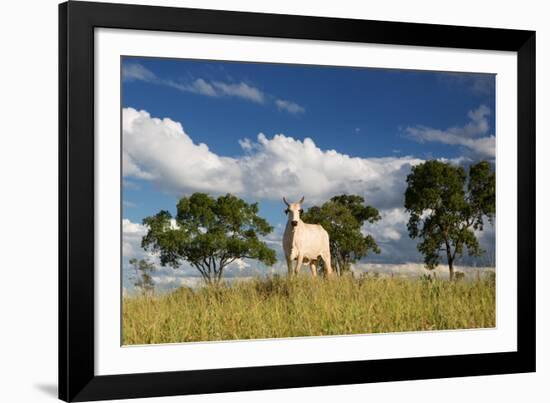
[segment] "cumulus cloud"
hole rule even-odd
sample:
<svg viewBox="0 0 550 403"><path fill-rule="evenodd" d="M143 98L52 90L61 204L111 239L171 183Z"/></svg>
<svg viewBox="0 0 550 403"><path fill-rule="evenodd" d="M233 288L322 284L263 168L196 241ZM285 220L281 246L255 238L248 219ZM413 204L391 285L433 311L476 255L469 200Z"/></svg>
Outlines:
<svg viewBox="0 0 550 403"><path fill-rule="evenodd" d="M298 198L304 193L310 203L325 201L335 194L350 193L363 195L368 202L380 205L396 205L401 203L404 186L404 178L412 166L422 161L413 157L393 158L364 158L354 157L331 150L321 150L310 137L302 140L279 134L269 138L260 133L255 144L255 152L239 160L239 164L242 168L243 188L259 198L279 199L283 196Z"/></svg>
<svg viewBox="0 0 550 403"><path fill-rule="evenodd" d="M417 240L413 240L408 236L407 223L409 219L409 215L401 205L400 207L380 209L381 220L374 223L366 223L362 229L363 234L369 234L373 236L381 250L381 254L370 254L366 260L370 262L389 263L412 262L420 263L423 259L416 249Z"/></svg>
<svg viewBox="0 0 550 403"><path fill-rule="evenodd" d="M406 224L409 219L409 214L402 208L393 208L380 211L381 220L374 223L366 223L362 229L363 233L367 233L373 235L376 240L380 242L397 241L401 240L404 236L403 229L406 229Z"/></svg>
<svg viewBox="0 0 550 403"><path fill-rule="evenodd" d="M240 145L246 151L245 155L234 157L221 156L209 150L206 144L196 144L179 123L167 118L163 119L154 118L145 112L126 107L123 111L123 173L125 177L152 181L163 189L179 195L186 194L196 191L204 191L216 194L230 193L262 199L279 199L283 196L295 198L305 195L310 203L323 201L336 194L351 193L364 196L370 204L392 208L403 204L404 179L414 164L422 163L420 159L409 157L364 158L354 157L331 150L321 150L310 137L300 140L279 133L271 138L259 133L255 142L248 139L241 140Z"/></svg>
<svg viewBox="0 0 550 403"><path fill-rule="evenodd" d="M147 257L144 252L141 248L141 238L146 234L147 230L145 226L138 223L134 223L127 219L122 219L122 228L123 238L122 251L123 257L131 257L142 258Z"/></svg>
<svg viewBox="0 0 550 403"><path fill-rule="evenodd" d="M382 218L378 223L364 225L363 232L374 236L382 251L380 255L370 254L366 261L381 263L422 262L422 257L416 249L417 241L409 238L406 225L409 217L403 208L403 196L406 184L405 179L411 167L424 161L411 157L359 158L340 153L334 150L323 150L309 138L302 140L280 134L270 137L260 133L255 140L242 139L238 142L243 150L243 155L231 157L222 156L210 151L207 145L194 142L180 123L167 118L161 119L151 117L149 113L126 107L123 111L123 162L125 182L137 178L153 182L157 187L181 197L197 191L203 191L214 195L229 193L256 200L279 200L284 196L295 200L305 195L307 205L322 203L336 194L345 193L363 195L367 203L379 208ZM281 245L283 225L275 225L275 231L262 239L276 251L279 262L271 269L245 261L237 262L227 272L227 277L261 274L286 271ZM126 222L124 226L124 251L127 256L146 256L140 246L141 238L146 230L142 225ZM475 264L486 258L490 266L494 259L494 228L489 224L482 233L478 234L482 247L493 254L475 261L465 257L464 262ZM196 275L194 268L183 266L183 276ZM471 112L472 120L484 117L483 109ZM481 130L472 127L467 129L474 137Z"/></svg>
<svg viewBox="0 0 550 403"><path fill-rule="evenodd" d="M252 142L249 138L239 139L239 144L243 150L247 151L251 151L253 147L253 143Z"/></svg>
<svg viewBox="0 0 550 403"><path fill-rule="evenodd" d="M426 142L437 142L450 145L457 145L462 146L468 149L480 158L495 158L495 138L494 134L489 134L489 123L487 118L490 114L490 110L486 105L482 105L478 108L468 112L469 123L461 127L452 127L445 130L436 129L421 125L413 127L407 127L405 130L409 138L413 139L421 143Z"/></svg>
<svg viewBox="0 0 550 403"><path fill-rule="evenodd" d="M167 118L163 119L153 118L145 111L140 111L130 108L125 108L123 112L123 176L148 180L154 182L166 190L172 191L179 194L191 191L222 192L242 193L242 188L241 170L236 160L232 158L219 156L211 152L206 144L196 144L185 132L181 124Z"/></svg>
<svg viewBox="0 0 550 403"><path fill-rule="evenodd" d="M305 108L301 106L294 102L286 100L281 99L277 99L275 102L276 105L279 110L284 110L292 114L300 114L305 112Z"/></svg>

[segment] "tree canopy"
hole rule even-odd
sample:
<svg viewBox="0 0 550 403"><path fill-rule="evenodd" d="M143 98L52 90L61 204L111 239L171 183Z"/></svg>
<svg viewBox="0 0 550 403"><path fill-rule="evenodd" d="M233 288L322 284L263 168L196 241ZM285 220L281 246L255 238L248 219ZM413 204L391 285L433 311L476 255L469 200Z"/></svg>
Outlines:
<svg viewBox="0 0 550 403"><path fill-rule="evenodd" d="M423 254L426 267L433 270L439 263L441 251L446 254L451 280L454 274L454 261L467 249L470 255L477 256L483 253L473 230L483 231L485 217L492 223L495 213L495 174L486 160L470 166L468 177L463 167L435 160L431 160L413 167L407 178L407 188L405 192L405 208L410 214L408 229L410 237L423 239L416 248Z"/></svg>
<svg viewBox="0 0 550 403"><path fill-rule="evenodd" d="M364 235L361 230L365 222L374 223L381 218L377 209L365 204L364 198L357 195L340 195L332 198L321 206L314 206L308 209L302 217L306 223L319 224L328 232L330 240L331 259L339 275L350 270L351 264L364 257L371 251L375 253L380 253L380 249L371 235Z"/></svg>
<svg viewBox="0 0 550 403"><path fill-rule="evenodd" d="M244 200L230 194L214 198L204 193L195 193L189 197L181 198L177 204L177 213L174 218L168 211L163 210L153 216L145 218L142 222L149 228L142 240L142 248L160 253L161 264L177 268L185 261L198 270L204 280L208 283L218 283L221 279L225 268L237 259L255 259L272 266L276 261L275 252L259 239L259 235L264 236L270 233L273 229L266 220L258 216L258 203L247 204Z"/></svg>

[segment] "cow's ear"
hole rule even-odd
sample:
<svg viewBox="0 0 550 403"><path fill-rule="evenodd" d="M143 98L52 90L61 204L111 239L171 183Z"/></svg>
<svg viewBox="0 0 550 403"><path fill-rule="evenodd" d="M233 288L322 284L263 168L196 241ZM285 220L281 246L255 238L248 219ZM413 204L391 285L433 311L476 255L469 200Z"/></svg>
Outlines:
<svg viewBox="0 0 550 403"><path fill-rule="evenodd" d="M301 216L304 212L304 210L302 209L300 209L300 214Z"/></svg>
<svg viewBox="0 0 550 403"><path fill-rule="evenodd" d="M286 215L287 214L289 213L289 209L285 209L284 211Z"/></svg>

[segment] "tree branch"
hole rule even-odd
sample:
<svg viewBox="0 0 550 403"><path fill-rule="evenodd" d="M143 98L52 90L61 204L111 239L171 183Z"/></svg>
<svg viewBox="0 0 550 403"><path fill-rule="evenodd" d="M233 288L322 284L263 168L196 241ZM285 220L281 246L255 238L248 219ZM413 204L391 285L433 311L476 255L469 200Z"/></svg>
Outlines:
<svg viewBox="0 0 550 403"><path fill-rule="evenodd" d="M210 277L209 275L204 268L200 264L195 262L191 262L191 265L197 269L203 278L207 283L210 282Z"/></svg>

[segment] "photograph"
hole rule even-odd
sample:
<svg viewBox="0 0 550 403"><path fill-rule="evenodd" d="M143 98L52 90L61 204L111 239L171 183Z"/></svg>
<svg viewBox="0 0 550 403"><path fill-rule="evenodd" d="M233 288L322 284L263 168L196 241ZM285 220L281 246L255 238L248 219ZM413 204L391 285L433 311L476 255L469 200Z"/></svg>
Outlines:
<svg viewBox="0 0 550 403"><path fill-rule="evenodd" d="M496 120L495 73L460 72L148 57L129 55L120 57L121 83L121 263L121 345L134 345L353 335L404 332L460 331L496 328Z"/></svg>

